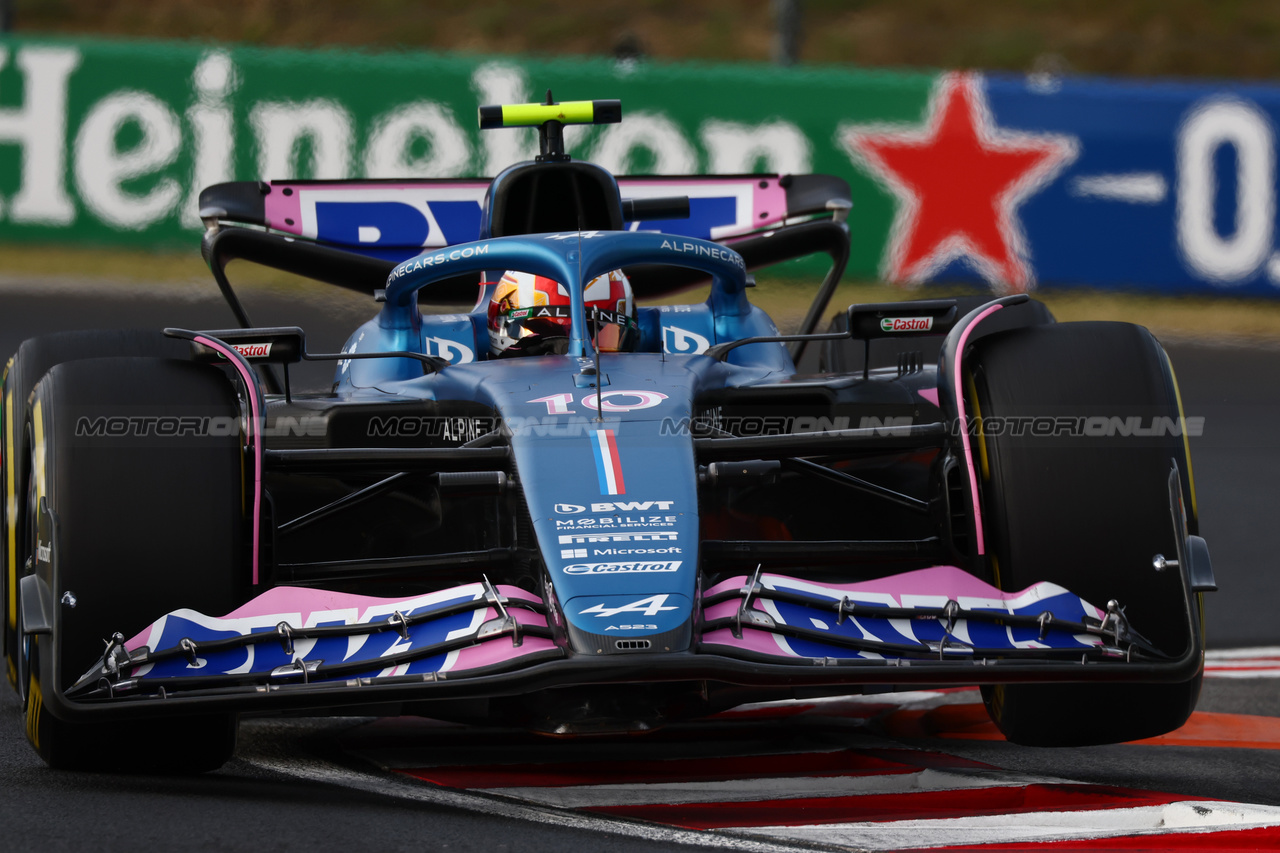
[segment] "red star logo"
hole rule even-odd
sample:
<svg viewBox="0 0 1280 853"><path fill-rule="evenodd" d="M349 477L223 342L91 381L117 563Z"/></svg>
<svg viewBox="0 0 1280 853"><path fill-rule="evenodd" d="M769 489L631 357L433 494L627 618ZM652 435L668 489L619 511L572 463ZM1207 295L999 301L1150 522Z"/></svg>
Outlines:
<svg viewBox="0 0 1280 853"><path fill-rule="evenodd" d="M922 282L957 258L967 259L987 281L1004 288L1023 291L1033 282L1026 240L1015 212L1022 201L1047 184L1077 153L1077 143L1067 136L1003 132L995 126L979 79L975 74L944 74L931 97L924 129L845 126L839 135L849 152L892 190L900 201L881 272L891 281Z"/></svg>

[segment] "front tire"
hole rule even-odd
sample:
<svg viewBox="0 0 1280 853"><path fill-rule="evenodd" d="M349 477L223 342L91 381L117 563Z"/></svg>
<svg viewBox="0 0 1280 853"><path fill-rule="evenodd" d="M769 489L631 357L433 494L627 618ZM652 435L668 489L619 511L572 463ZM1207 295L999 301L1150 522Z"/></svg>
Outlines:
<svg viewBox="0 0 1280 853"><path fill-rule="evenodd" d="M17 638L18 594L17 585L29 553L24 552L21 519L27 518L26 495L30 449L24 439L24 420L29 397L36 384L52 367L65 362L108 356L141 356L185 358L190 348L186 341L168 338L156 330L121 329L58 332L25 340L6 365L0 391L0 553L4 557L0 569L0 599L4 606L3 625L0 640L6 659L7 679L18 690L25 688L19 683Z"/></svg>
<svg viewBox="0 0 1280 853"><path fill-rule="evenodd" d="M1098 607L1117 599L1132 626L1168 656L1181 656L1189 643L1181 578L1177 572L1154 572L1152 555L1176 553L1167 486L1170 467L1177 463L1190 512L1189 532L1196 533L1190 462L1176 384L1166 353L1145 328L1121 323L1070 323L1012 331L982 339L970 357L972 383L967 395L984 427L975 448L992 580L1002 589L1016 592L1038 581L1054 581ZM1074 746L1128 741L1162 734L1182 726L1195 708L1203 670L1193 680L1172 684L1007 684L982 689L989 715L1010 741L1034 746ZM1011 435L1015 418L1053 418L1057 435L1034 436L1031 421L1023 421L1022 435ZM1073 420L1114 435L1066 435L1056 424Z"/></svg>
<svg viewBox="0 0 1280 853"><path fill-rule="evenodd" d="M237 405L232 386L217 368L190 362L149 358L105 358L64 363L51 369L34 389L28 417L32 442L28 527L36 574L51 591L53 635L25 636L26 731L33 746L50 767L141 772L197 772L220 767L234 750L235 717L230 713L85 723L58 715L67 702L59 697L102 656L105 640L119 631L127 640L164 614L184 607L216 614L234 610L247 579L246 536ZM41 500L50 512L40 518Z"/></svg>

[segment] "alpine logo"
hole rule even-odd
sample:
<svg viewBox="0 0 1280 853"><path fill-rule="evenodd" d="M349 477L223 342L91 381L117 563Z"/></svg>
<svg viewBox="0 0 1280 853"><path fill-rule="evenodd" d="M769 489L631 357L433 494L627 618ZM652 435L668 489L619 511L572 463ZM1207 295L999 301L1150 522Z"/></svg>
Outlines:
<svg viewBox="0 0 1280 853"><path fill-rule="evenodd" d="M579 615L593 614L599 618L606 618L614 616L620 613L638 613L647 616L655 616L664 611L679 610L676 605L666 606L665 603L669 594L656 595L616 607L607 607L603 604L598 604L580 611Z"/></svg>
<svg viewBox="0 0 1280 853"><path fill-rule="evenodd" d="M911 332L930 331L933 326L933 317L883 318L880 322L881 330L885 332Z"/></svg>
<svg viewBox="0 0 1280 853"><path fill-rule="evenodd" d="M668 573L678 571L683 561L666 561L644 562L616 562L578 563L565 566L563 570L566 575L607 575L629 573Z"/></svg>
<svg viewBox="0 0 1280 853"><path fill-rule="evenodd" d="M231 343L230 346L234 349L242 356L246 358L262 358L269 357L272 346L272 342L265 342L261 343Z"/></svg>

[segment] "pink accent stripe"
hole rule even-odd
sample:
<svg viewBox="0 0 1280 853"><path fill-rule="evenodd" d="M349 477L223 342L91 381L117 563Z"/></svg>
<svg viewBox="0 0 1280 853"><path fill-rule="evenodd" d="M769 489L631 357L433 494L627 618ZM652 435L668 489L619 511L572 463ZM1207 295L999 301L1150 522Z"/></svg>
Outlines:
<svg viewBox="0 0 1280 853"><path fill-rule="evenodd" d="M703 647L716 646L724 646L752 651L776 657L783 657L787 655L779 645L774 634L752 629L743 629L741 638L734 637L732 631L726 628L712 631L705 634L700 642Z"/></svg>
<svg viewBox="0 0 1280 853"><path fill-rule="evenodd" d="M626 491L615 434L613 430L604 430L605 444L609 458L607 462L612 468L616 490L613 494L624 495Z"/></svg>
<svg viewBox="0 0 1280 853"><path fill-rule="evenodd" d="M455 672L501 664L528 655L557 650L557 646L552 640L538 637L523 637L521 646L514 646L511 638L507 636L493 639L474 646L464 648L459 651L455 661L448 671ZM512 613L520 624L545 625L545 621L530 620L518 609L512 609Z"/></svg>
<svg viewBox="0 0 1280 853"><path fill-rule="evenodd" d="M302 236L301 197L296 190L289 195L285 196L280 186L273 186L272 191L264 198L264 217L266 225L273 229L287 232Z"/></svg>
<svg viewBox="0 0 1280 853"><path fill-rule="evenodd" d="M952 566L935 566L876 579L846 584L836 584L802 581L805 585L826 590L828 595L835 599L849 593L885 593L896 597L904 595L943 595L951 597L967 596L1008 600L1022 596L1026 590L1010 591L999 590L960 568ZM706 590L704 595L710 596L729 589L741 589L746 582L746 576L738 576L721 582ZM779 574L767 573L762 576L762 581L767 587L799 580ZM707 609L708 614L722 612L718 609L726 604L735 609L740 602L731 600Z"/></svg>
<svg viewBox="0 0 1280 853"><path fill-rule="evenodd" d="M960 430L970 484L975 523L977 554L985 555L984 531L978 497L978 490L972 451L969 439L965 412L961 370L964 348L970 334L983 319L1003 307L1002 305L993 305L978 316L962 333L955 351L954 378L954 386Z"/></svg>
<svg viewBox="0 0 1280 853"><path fill-rule="evenodd" d="M195 336L195 342L221 353L233 364L245 383L251 410L251 420L248 429L251 445L254 449L255 468L253 514L252 571L252 583L256 586L259 582L260 515L262 486L263 448L260 436L255 439L254 430L261 424L256 390L257 386L252 376L243 365L238 354L219 341L203 336Z"/></svg>
<svg viewBox="0 0 1280 853"><path fill-rule="evenodd" d="M477 584L469 584L424 595L401 597L378 597L320 589L284 586L271 588L222 617L228 619L245 619L273 614L301 613L304 625L312 612L355 609L361 612L374 606L396 604L407 610L421 605L423 599L445 600L456 597L479 594L482 588ZM519 588L500 584L495 588L506 597L540 603L541 598ZM513 612L528 612L518 608L513 608Z"/></svg>
<svg viewBox="0 0 1280 853"><path fill-rule="evenodd" d="M752 227L784 221L787 215L786 192L776 178L762 178L757 182L753 193L754 211Z"/></svg>

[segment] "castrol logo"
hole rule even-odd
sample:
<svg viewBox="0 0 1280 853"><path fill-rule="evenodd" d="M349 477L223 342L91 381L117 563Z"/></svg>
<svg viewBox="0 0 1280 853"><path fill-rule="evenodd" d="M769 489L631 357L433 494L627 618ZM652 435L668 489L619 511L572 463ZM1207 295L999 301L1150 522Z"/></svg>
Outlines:
<svg viewBox="0 0 1280 853"><path fill-rule="evenodd" d="M880 322L881 330L887 332L913 332L928 331L932 329L933 323L933 317L907 317L903 318L883 318Z"/></svg>
<svg viewBox="0 0 1280 853"><path fill-rule="evenodd" d="M230 345L242 356L246 358L264 358L270 355L272 345L271 341L262 343L234 343Z"/></svg>

